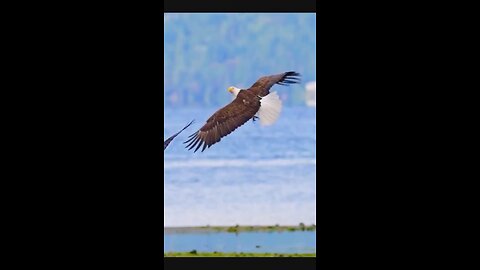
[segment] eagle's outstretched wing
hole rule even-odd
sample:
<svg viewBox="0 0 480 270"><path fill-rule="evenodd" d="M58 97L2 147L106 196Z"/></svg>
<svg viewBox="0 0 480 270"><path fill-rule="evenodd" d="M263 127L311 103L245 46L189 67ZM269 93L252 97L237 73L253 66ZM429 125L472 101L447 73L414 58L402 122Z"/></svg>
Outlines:
<svg viewBox="0 0 480 270"><path fill-rule="evenodd" d="M194 153L203 145L202 152L208 147L220 141L222 137L226 136L252 118L259 111L261 104L259 97L264 97L268 95L270 89L274 84L285 85L292 84L300 82L300 74L294 71L290 71L279 74L261 77L246 91L240 91L236 98L229 104L216 112L208 119L206 124L199 130L190 136L188 140L184 142L189 150L195 148ZM268 100L264 103L267 104ZM279 100L277 95L278 102Z"/></svg>
<svg viewBox="0 0 480 270"><path fill-rule="evenodd" d="M193 119L192 121L181 130L167 139L167 140L164 141L164 150L165 150L171 141L184 130L190 126L194 121Z"/></svg>
<svg viewBox="0 0 480 270"><path fill-rule="evenodd" d="M206 124L196 132L190 136L188 140L184 143L189 145L185 146L190 150L196 146L195 153L203 144L202 152L208 147L220 141L222 137L226 136L252 118L257 112L260 107L260 103L257 99L253 100L252 99L246 100L244 95L239 94L231 103L222 108L217 111L208 119Z"/></svg>
<svg viewBox="0 0 480 270"><path fill-rule="evenodd" d="M257 95L263 97L269 94L269 90L274 84L285 85L291 84L300 83L300 74L294 71L290 71L279 74L267 76L262 77L255 82L248 90L253 92Z"/></svg>

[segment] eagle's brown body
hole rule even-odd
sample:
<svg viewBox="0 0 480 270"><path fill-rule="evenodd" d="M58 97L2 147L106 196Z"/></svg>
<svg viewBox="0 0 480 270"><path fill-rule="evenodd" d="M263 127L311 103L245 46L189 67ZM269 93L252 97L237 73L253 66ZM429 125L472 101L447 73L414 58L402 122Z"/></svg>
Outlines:
<svg viewBox="0 0 480 270"><path fill-rule="evenodd" d="M196 146L195 153L203 144L202 152L208 147L220 141L222 137L227 135L253 118L259 112L262 98L270 94L270 88L275 84L286 85L295 83L299 83L298 73L291 71L280 74L262 77L249 88L245 90L243 89L239 91L235 99L229 104L218 110L207 120L206 124L195 133L191 135L185 143L188 143L189 150Z"/></svg>

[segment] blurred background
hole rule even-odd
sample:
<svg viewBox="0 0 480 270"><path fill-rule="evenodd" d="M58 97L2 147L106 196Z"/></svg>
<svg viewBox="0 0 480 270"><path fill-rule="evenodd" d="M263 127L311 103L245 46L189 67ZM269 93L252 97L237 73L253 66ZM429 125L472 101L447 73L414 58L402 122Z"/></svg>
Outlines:
<svg viewBox="0 0 480 270"><path fill-rule="evenodd" d="M312 13L284 14L206 13L180 14L164 13L164 107L164 138L171 136L192 120L196 122L176 138L164 152L165 219L163 224L167 227L184 226L281 225L315 224L316 132L316 15ZM231 101L233 97L227 90L230 85L248 89L260 76L282 73L286 71L296 71L302 74L302 84L286 86L274 85L270 91L277 91L284 105L279 121L272 126L263 127L257 122L248 122L204 152L187 151L183 143L189 135L197 131L214 112Z"/></svg>

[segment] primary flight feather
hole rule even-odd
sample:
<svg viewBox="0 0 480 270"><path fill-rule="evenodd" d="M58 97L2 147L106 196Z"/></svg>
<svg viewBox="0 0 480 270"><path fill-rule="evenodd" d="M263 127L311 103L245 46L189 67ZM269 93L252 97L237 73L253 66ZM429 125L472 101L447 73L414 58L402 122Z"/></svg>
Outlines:
<svg viewBox="0 0 480 270"><path fill-rule="evenodd" d="M177 136L184 130L190 126L194 121L193 119L192 121L181 130L167 139L167 140L164 141L164 152L165 150L172 140Z"/></svg>

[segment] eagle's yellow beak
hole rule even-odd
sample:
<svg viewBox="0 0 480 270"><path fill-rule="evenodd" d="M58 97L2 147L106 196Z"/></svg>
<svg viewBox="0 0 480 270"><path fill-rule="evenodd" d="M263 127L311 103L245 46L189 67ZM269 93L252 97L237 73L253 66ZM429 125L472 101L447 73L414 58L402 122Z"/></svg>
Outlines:
<svg viewBox="0 0 480 270"><path fill-rule="evenodd" d="M233 87L229 87L227 90L231 93L233 92Z"/></svg>

